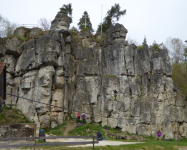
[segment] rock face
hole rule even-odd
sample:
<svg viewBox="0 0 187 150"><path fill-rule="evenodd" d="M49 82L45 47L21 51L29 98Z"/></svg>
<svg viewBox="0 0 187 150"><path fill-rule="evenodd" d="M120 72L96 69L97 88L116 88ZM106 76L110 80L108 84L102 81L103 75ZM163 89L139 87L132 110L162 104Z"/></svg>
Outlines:
<svg viewBox="0 0 187 150"><path fill-rule="evenodd" d="M24 43L20 41L15 37L6 41L5 48L5 52L6 56L0 59L7 64L7 93L15 96L8 95L4 105L12 105L16 108L20 109L31 121L40 122L40 125L44 128L54 127L63 123L64 118L69 114L75 118L77 111L86 113L86 117L87 122L95 121L114 128L118 127L125 131L136 134L156 136L159 129L162 133L166 138L177 138L177 122L179 125L180 136L186 136L187 118L187 114L186 103L183 97L174 90L173 81L171 78L172 73L171 66L168 59L168 54L167 50L163 49L159 52L149 48L146 44L143 49L138 50L134 44L129 45L125 39L128 31L123 25L117 24L106 32L105 46L101 47L99 43L91 41L89 32L80 32L77 36L72 36L68 30L69 25L69 21L68 17L62 14L58 14L52 23L50 34L40 36L38 39L32 39ZM114 100L114 89L118 90L117 100ZM17 31L14 32L23 36L25 35ZM37 29L31 29L33 35ZM20 97L35 100L29 101ZM149 76L143 73L149 71Z"/></svg>

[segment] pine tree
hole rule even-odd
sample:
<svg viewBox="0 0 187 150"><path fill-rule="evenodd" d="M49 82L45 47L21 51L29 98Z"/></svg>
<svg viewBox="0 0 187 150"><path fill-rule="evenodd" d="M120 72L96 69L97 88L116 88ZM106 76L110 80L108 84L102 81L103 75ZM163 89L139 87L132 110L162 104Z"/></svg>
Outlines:
<svg viewBox="0 0 187 150"><path fill-rule="evenodd" d="M147 43L146 37L144 35L144 39L141 46L140 44L137 48L139 50L144 48L144 47Z"/></svg>
<svg viewBox="0 0 187 150"><path fill-rule="evenodd" d="M71 21L70 19L70 23L72 23L72 13L73 9L72 8L72 4L70 3L66 5L64 4L62 8L61 6L59 13L61 13L66 14L69 18L70 16Z"/></svg>
<svg viewBox="0 0 187 150"><path fill-rule="evenodd" d="M85 27L85 16L86 18L86 28L92 32L94 31L92 27L92 23L90 22L90 18L87 11L84 11L83 15L82 16L79 20L79 21L78 25L80 30L83 30Z"/></svg>
<svg viewBox="0 0 187 150"><path fill-rule="evenodd" d="M74 32L76 33L79 32L77 28L73 26L73 27L68 30Z"/></svg>
<svg viewBox="0 0 187 150"><path fill-rule="evenodd" d="M114 19L118 20L117 21L121 18L120 17L126 14L126 10L122 10L120 11L121 8L119 4L115 4L115 5L111 7L111 9L107 11L107 14L105 18L104 19L104 23L103 21L102 28L103 32L107 32L105 31L111 27L112 24L113 26L115 23ZM97 33L99 33L101 30L101 25L102 24L98 25Z"/></svg>
<svg viewBox="0 0 187 150"><path fill-rule="evenodd" d="M143 45L147 44L147 41L145 35L144 38L142 45L145 46Z"/></svg>

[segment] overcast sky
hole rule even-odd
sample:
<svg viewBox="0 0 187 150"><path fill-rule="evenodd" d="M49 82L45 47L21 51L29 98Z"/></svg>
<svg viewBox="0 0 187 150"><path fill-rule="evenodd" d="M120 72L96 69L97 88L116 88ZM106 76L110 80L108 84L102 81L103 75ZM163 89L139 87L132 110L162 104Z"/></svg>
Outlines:
<svg viewBox="0 0 187 150"><path fill-rule="evenodd" d="M88 12L93 27L96 31L98 25L101 21L101 6L103 3L103 18L105 17L106 13L115 3L119 3L122 10L126 9L127 12L126 15L122 16L118 22L118 23L123 24L128 31L127 38L129 37L132 39L136 40L141 44L143 40L144 36L146 36L148 44L152 44L154 40L158 43L165 42L169 36L182 39L183 43L187 38L187 0L115 0L117 1L107 0L30 0L0 0L0 14L7 19L12 22L20 24L37 24L38 19L45 17L48 19L53 20L58 12L60 7L64 4L72 3L73 11L73 22L70 26L76 26L79 21L85 10Z"/></svg>

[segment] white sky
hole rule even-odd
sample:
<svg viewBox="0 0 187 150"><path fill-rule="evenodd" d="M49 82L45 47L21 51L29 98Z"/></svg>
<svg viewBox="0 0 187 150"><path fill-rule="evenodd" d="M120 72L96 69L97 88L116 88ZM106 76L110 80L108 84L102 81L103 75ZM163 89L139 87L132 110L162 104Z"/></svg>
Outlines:
<svg viewBox="0 0 187 150"><path fill-rule="evenodd" d="M89 14L93 29L97 29L98 24L101 22L101 4L103 4L103 18L105 17L106 13L115 3L119 3L122 10L126 8L127 14L121 17L118 23L122 24L126 27L128 31L127 38L129 37L136 40L141 44L145 35L147 39L148 45L152 44L154 40L158 43L165 42L169 36L177 38L182 39L183 43L187 38L187 0L114 0L64 0L4 0L0 0L0 14L7 19L12 22L20 24L37 24L38 19L45 17L48 19L53 20L58 12L60 7L64 4L72 3L73 11L73 22L70 26L76 26L82 16L85 9Z"/></svg>

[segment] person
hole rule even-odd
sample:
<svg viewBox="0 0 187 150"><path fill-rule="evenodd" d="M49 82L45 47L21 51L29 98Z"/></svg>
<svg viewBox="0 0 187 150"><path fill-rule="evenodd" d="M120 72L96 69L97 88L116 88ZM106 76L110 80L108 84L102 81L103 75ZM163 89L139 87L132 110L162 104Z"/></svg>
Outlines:
<svg viewBox="0 0 187 150"><path fill-rule="evenodd" d="M149 76L149 72L147 71L143 74Z"/></svg>
<svg viewBox="0 0 187 150"><path fill-rule="evenodd" d="M159 129L158 134L158 138L160 142L161 140L161 131Z"/></svg>
<svg viewBox="0 0 187 150"><path fill-rule="evenodd" d="M85 124L86 115L84 114L81 116L83 120L83 124Z"/></svg>
<svg viewBox="0 0 187 150"><path fill-rule="evenodd" d="M114 100L118 99L117 98L117 93L119 93L115 90L117 89L113 90L114 92Z"/></svg>
<svg viewBox="0 0 187 150"><path fill-rule="evenodd" d="M102 140L102 136L100 132L101 131L98 131L97 136L97 141L101 141Z"/></svg>
<svg viewBox="0 0 187 150"><path fill-rule="evenodd" d="M77 114L77 123L80 122L80 115L81 115L79 111Z"/></svg>
<svg viewBox="0 0 187 150"><path fill-rule="evenodd" d="M43 132L46 130L40 129L39 132L39 137L45 137L45 133ZM46 141L46 139L42 139L44 140L45 143Z"/></svg>

